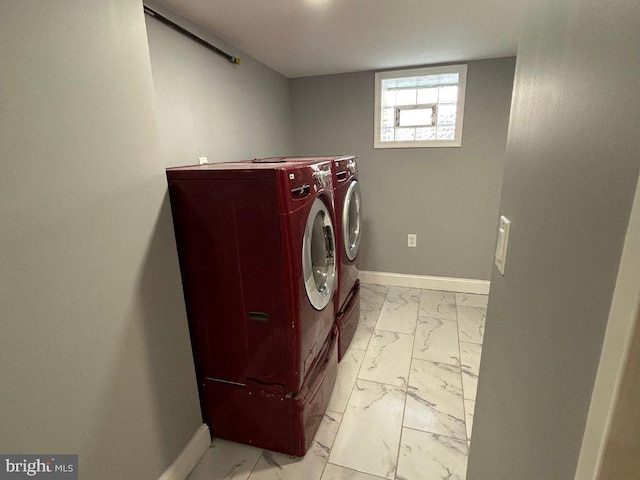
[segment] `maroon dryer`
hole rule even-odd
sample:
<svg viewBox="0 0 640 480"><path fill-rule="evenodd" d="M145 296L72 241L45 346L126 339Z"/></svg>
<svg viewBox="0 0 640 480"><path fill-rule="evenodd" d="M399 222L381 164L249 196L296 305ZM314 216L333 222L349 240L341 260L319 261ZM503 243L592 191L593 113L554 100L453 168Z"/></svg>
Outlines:
<svg viewBox="0 0 640 480"><path fill-rule="evenodd" d="M352 340L359 322L360 310L360 285L356 263L361 240L361 225L362 203L360 189L357 176L357 156L325 156L323 157L279 157L255 159L250 162L257 163L307 162L331 161L334 192L334 207L336 215L337 247L339 261L338 266L338 296L335 306L336 324L338 328L338 355L341 360Z"/></svg>
<svg viewBox="0 0 640 480"><path fill-rule="evenodd" d="M333 211L331 161L269 164L221 163L167 169L167 175L203 417L215 436L297 456L305 454L318 428L332 392L337 372L337 334L334 323L337 264Z"/></svg>

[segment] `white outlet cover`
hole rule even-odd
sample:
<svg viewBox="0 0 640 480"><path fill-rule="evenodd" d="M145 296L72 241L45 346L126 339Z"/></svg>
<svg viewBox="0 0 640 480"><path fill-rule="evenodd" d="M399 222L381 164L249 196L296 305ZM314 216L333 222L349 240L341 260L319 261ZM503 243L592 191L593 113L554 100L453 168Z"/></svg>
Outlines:
<svg viewBox="0 0 640 480"><path fill-rule="evenodd" d="M408 234L408 247L417 247L417 234Z"/></svg>
<svg viewBox="0 0 640 480"><path fill-rule="evenodd" d="M209 163L208 162L208 158L206 157L198 157L199 163L200 165Z"/></svg>

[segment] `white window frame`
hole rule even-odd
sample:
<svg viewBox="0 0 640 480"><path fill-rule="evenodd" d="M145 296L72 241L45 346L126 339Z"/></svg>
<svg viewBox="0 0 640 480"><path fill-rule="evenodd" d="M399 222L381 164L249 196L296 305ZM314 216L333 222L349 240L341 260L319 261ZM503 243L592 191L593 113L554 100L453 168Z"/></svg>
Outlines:
<svg viewBox="0 0 640 480"><path fill-rule="evenodd" d="M446 66L409 69L380 72L375 73L375 101L374 124L374 148L412 148L435 147L461 147L462 141L463 118L466 88L467 64L459 64ZM381 141L381 115L382 93L382 80L397 78L406 78L431 75L445 74L448 73L458 73L458 97L456 114L455 135L453 140L424 140L402 141Z"/></svg>

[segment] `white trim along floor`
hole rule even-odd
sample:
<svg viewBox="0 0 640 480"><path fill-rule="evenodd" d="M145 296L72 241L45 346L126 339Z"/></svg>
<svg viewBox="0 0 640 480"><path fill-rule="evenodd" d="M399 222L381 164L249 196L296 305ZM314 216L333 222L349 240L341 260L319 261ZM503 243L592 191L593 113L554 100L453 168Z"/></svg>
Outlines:
<svg viewBox="0 0 640 480"><path fill-rule="evenodd" d="M369 271L359 271L359 279L364 283L424 289L464 293L488 295L491 282L484 280L444 277L417 275Z"/></svg>

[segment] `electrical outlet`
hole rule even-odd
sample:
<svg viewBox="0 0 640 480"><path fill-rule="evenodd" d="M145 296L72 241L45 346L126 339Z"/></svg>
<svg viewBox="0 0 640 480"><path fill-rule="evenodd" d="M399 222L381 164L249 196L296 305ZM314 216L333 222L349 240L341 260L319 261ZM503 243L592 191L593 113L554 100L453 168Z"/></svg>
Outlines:
<svg viewBox="0 0 640 480"><path fill-rule="evenodd" d="M417 247L417 234L408 234L408 247Z"/></svg>
<svg viewBox="0 0 640 480"><path fill-rule="evenodd" d="M209 163L208 162L208 158L206 157L198 157L199 163L200 165Z"/></svg>

